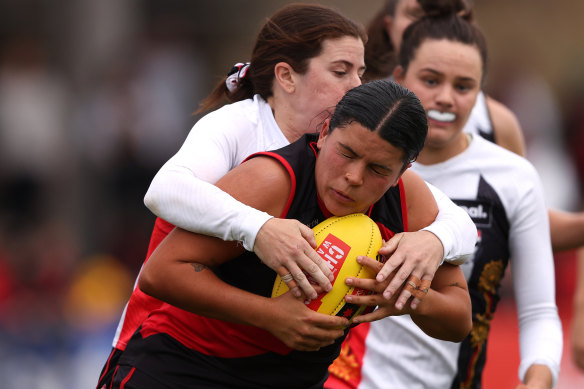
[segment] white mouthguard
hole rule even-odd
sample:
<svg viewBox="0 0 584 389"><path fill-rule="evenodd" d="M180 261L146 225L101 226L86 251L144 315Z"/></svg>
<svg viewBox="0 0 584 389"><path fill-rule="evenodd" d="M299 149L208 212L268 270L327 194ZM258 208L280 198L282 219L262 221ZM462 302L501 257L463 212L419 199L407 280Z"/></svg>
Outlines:
<svg viewBox="0 0 584 389"><path fill-rule="evenodd" d="M454 113L450 112L441 112L437 110L429 110L427 114L429 118L433 119L434 120L445 122L451 122L455 120L456 119L456 115Z"/></svg>

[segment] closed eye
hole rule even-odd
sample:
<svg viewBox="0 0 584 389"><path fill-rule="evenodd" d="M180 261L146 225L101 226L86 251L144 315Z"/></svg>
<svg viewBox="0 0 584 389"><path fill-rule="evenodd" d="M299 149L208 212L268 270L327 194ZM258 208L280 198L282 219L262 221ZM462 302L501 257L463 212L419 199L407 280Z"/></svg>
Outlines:
<svg viewBox="0 0 584 389"><path fill-rule="evenodd" d="M341 150L339 150L339 154L346 158L350 159L354 159L355 157L356 156L348 152L344 152Z"/></svg>
<svg viewBox="0 0 584 389"><path fill-rule="evenodd" d="M385 167L381 166L373 165L374 166L370 166L370 170L374 172L374 174L382 176L389 176L391 172L390 170Z"/></svg>

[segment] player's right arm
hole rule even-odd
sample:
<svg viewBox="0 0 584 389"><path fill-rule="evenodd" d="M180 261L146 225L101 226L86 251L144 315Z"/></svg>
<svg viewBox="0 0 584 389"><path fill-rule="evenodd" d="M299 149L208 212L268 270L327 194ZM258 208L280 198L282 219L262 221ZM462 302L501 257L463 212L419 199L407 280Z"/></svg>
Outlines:
<svg viewBox="0 0 584 389"><path fill-rule="evenodd" d="M145 293L185 310L212 318L255 326L269 331L290 347L304 351L315 350L330 344L344 334L339 328L348 325L347 319L317 313L306 307L302 300L296 299L289 293L274 299L253 294L225 283L213 273L212 268L241 254L243 248L235 243L178 229L174 229L153 253L141 272L138 285ZM253 207L278 216L283 210L290 191L290 184L288 174L279 163L269 158L257 157L236 168L219 181L217 185L235 198Z"/></svg>

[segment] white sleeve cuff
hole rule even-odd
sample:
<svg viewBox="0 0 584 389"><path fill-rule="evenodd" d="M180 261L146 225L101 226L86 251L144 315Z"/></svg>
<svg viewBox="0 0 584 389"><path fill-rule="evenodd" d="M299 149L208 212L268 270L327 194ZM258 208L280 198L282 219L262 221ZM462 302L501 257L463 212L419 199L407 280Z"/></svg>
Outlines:
<svg viewBox="0 0 584 389"><path fill-rule="evenodd" d="M454 239L450 231L447 226L436 220L433 224L422 229L422 231L428 231L434 234L441 242L443 246L444 250L444 254L440 265L446 261L447 262L452 264L459 265L465 263L469 258L471 254L467 254L459 255L455 256L449 255L452 250L453 245L454 245L453 241Z"/></svg>
<svg viewBox="0 0 584 389"><path fill-rule="evenodd" d="M235 240L241 241L245 249L249 251L253 251L255 240L260 229L267 221L273 217L273 216L265 212L249 207L248 212L241 215L240 223L235 223L232 228L233 232L232 234L235 238Z"/></svg>
<svg viewBox="0 0 584 389"><path fill-rule="evenodd" d="M465 210L459 207L455 204L441 191L431 184L427 183L434 196L438 206L439 212L434 222L429 226L422 229L434 233L442 243L444 251L443 257L443 261L456 265L460 265L466 262L470 257L474 251L477 238L477 230L475 225Z"/></svg>

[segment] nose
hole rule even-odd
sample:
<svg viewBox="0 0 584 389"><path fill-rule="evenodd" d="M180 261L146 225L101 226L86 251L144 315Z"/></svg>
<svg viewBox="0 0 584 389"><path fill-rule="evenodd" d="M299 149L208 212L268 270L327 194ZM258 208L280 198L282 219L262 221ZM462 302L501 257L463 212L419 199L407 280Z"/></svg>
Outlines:
<svg viewBox="0 0 584 389"><path fill-rule="evenodd" d="M357 72L354 72L349 79L349 80L346 85L346 92L353 88L361 85L362 83L362 81Z"/></svg>
<svg viewBox="0 0 584 389"><path fill-rule="evenodd" d="M438 104L445 107L449 107L453 105L453 100L454 102L453 95L454 91L452 87L448 84L444 84L437 88L436 101Z"/></svg>
<svg viewBox="0 0 584 389"><path fill-rule="evenodd" d="M363 184L363 169L358 166L354 165L349 168L345 174L345 180L352 186L358 186Z"/></svg>

